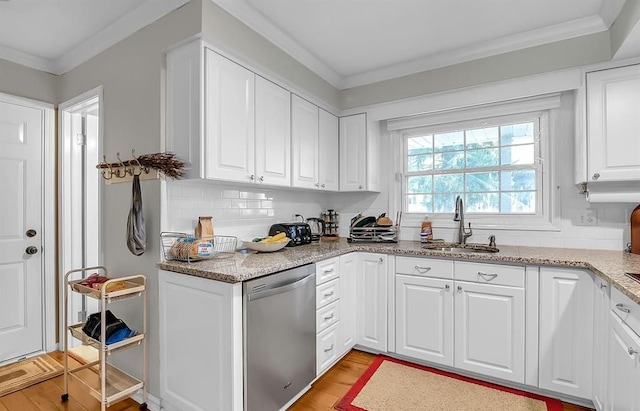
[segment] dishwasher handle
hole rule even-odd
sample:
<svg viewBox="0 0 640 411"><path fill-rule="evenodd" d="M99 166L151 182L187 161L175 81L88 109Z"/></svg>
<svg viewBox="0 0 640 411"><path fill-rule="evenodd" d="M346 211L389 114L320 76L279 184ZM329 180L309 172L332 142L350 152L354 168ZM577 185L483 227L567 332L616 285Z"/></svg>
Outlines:
<svg viewBox="0 0 640 411"><path fill-rule="evenodd" d="M293 282L279 285L275 287L263 289L259 291L254 292L247 295L247 300L252 301L283 293L306 285L310 281L315 278L315 273L311 273L303 278Z"/></svg>

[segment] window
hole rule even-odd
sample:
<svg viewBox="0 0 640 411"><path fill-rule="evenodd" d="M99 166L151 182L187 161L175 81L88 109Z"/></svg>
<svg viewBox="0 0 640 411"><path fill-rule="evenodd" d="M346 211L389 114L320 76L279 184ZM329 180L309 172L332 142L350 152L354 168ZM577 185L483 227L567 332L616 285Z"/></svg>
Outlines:
<svg viewBox="0 0 640 411"><path fill-rule="evenodd" d="M460 195L464 198L466 212L482 215L527 215L540 216L542 212L542 175L540 142L542 138L546 116L544 112L495 117L428 127L401 130L404 143L403 208L406 213L433 214L454 212L455 198Z"/></svg>

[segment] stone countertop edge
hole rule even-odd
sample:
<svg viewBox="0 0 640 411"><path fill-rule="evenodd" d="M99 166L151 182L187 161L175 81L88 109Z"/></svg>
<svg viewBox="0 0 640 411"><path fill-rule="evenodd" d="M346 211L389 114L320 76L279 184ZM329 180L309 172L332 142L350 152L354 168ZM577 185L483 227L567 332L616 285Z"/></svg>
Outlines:
<svg viewBox="0 0 640 411"><path fill-rule="evenodd" d="M423 249L418 241L400 241L396 243L349 243L343 238L337 241L329 241L294 247L288 247L273 253L237 252L227 258L216 258L191 263L176 261L166 261L157 263L157 267L164 270L231 283L237 283L303 265L320 261L352 252L367 252L397 255L440 258L491 263L506 263L518 265L528 265L584 268L588 269L609 282L633 301L640 304L640 284L624 275L625 272L640 272L640 256L622 251L514 246L498 246L500 252L491 254L461 253Z"/></svg>

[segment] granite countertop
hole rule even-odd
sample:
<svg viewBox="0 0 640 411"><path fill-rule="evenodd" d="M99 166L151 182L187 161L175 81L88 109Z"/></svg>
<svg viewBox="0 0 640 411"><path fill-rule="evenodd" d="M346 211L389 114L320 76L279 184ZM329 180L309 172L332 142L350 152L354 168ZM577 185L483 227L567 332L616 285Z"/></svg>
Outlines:
<svg viewBox="0 0 640 411"><path fill-rule="evenodd" d="M507 263L519 265L529 264L585 268L606 280L634 301L640 304L640 284L624 275L625 272L640 272L640 256L621 251L513 246L498 245L500 252L489 254L471 253L461 253L423 249L418 241L401 241L397 243L348 243L343 237L336 241L323 241L305 246L288 247L273 253L237 252L230 258L206 260L190 263L175 261L160 262L156 266L161 269L231 283L235 283L322 260L355 251L402 255L444 258L472 261Z"/></svg>

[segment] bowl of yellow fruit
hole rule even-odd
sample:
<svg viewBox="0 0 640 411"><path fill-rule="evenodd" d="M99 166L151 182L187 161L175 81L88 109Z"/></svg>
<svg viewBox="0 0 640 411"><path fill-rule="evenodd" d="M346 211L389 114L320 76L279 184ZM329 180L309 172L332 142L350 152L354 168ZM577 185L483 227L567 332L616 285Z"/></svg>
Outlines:
<svg viewBox="0 0 640 411"><path fill-rule="evenodd" d="M259 252L274 252L279 250L285 247L290 241L290 240L285 233L279 233L279 234L262 238L255 238L251 241L247 241L243 240L243 247L247 248L247 249Z"/></svg>

